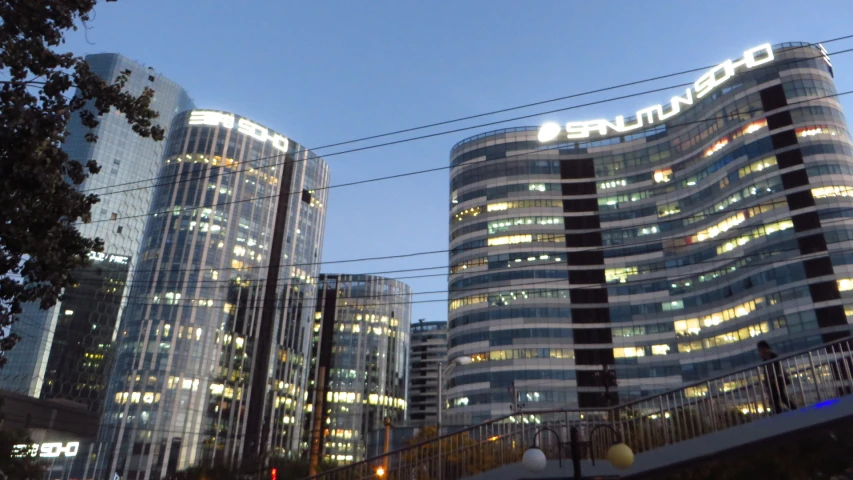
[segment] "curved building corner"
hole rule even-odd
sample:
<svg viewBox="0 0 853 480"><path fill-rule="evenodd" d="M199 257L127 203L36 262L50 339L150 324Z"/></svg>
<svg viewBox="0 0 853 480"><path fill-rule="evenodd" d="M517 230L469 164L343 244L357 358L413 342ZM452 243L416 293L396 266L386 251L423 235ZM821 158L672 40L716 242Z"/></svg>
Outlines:
<svg viewBox="0 0 853 480"><path fill-rule="evenodd" d="M311 358L310 405L307 409L304 447L312 463L327 462L349 463L365 459L371 431L383 429L386 417L396 426L401 426L405 418L407 404L412 288L401 281L372 275L352 274L321 274L313 327L313 346Z"/></svg>
<svg viewBox="0 0 853 480"><path fill-rule="evenodd" d="M521 409L605 406L669 389L758 360L754 345L765 339L780 353L850 335L847 312L853 310L853 260L847 242L853 235L853 145L837 98L831 62L822 46L793 43L758 46L702 75L695 84L664 103L640 110L632 117L506 129L466 138L451 149L449 359L470 355L475 362L455 370L448 399L450 416L458 423L476 423Z"/></svg>
<svg viewBox="0 0 853 480"><path fill-rule="evenodd" d="M197 465L234 465L266 455L293 455L298 448L313 311L322 245L330 170L324 161L296 142L246 118L222 111L198 110L177 114L167 139L159 177L168 180L156 186L139 256L138 267L120 337L120 345L100 435L99 475L115 472L128 479L152 479Z"/></svg>

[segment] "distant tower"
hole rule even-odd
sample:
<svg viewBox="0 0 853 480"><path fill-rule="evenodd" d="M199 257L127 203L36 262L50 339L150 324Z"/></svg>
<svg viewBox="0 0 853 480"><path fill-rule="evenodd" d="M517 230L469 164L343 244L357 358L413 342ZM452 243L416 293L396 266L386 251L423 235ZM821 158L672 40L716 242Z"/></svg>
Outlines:
<svg viewBox="0 0 853 480"><path fill-rule="evenodd" d="M366 452L367 435L370 431L383 428L386 416L395 425L402 425L406 411L407 368L410 350L411 288L400 281L371 275L323 274L320 278L315 314L312 356L311 421L307 422L308 454L312 461L352 462L362 460Z"/></svg>
<svg viewBox="0 0 853 480"><path fill-rule="evenodd" d="M92 131L99 139L96 143L85 142L84 136L91 131L82 125L78 115L73 115L68 126L69 135L62 147L72 159L83 163L94 158L101 167L100 173L90 176L78 189L100 195L100 202L92 207L92 223L76 225L83 236L104 239L104 253L93 255L93 266L74 272L79 285L65 290L63 300L50 310L40 310L37 304L27 304L12 330L21 337L20 343L8 353L8 363L0 372L0 388L36 397L64 399L84 404L92 411L99 412L103 409L106 379L114 350L114 342L122 312L128 300L128 285L134 280L139 261L137 257L165 143L142 137L133 132L124 115L109 113L99 118L100 125ZM112 83L120 74L128 75L126 90L133 95L141 95L146 87L156 91L150 107L160 114L155 122L166 129L167 136L175 114L195 107L187 92L178 84L143 65L117 54L95 54L85 58L92 71L105 81Z"/></svg>
<svg viewBox="0 0 853 480"><path fill-rule="evenodd" d="M447 321L427 321L420 319L417 324L413 324L411 330L411 349L409 379L409 396L408 413L409 425L416 426L437 425L438 393L438 370L442 364L447 364Z"/></svg>

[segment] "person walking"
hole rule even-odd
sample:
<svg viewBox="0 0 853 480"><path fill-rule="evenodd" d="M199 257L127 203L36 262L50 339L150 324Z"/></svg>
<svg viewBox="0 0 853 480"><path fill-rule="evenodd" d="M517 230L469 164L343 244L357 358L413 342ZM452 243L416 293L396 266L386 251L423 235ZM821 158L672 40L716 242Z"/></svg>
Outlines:
<svg viewBox="0 0 853 480"><path fill-rule="evenodd" d="M779 361L775 361L766 365L765 370L764 384L768 391L772 401L774 413L781 412L783 404L791 410L797 410L796 404L790 400L787 394L787 387L791 382ZM774 352L766 341L759 341L757 345L758 353L759 357L764 361L770 361L775 359L779 356Z"/></svg>

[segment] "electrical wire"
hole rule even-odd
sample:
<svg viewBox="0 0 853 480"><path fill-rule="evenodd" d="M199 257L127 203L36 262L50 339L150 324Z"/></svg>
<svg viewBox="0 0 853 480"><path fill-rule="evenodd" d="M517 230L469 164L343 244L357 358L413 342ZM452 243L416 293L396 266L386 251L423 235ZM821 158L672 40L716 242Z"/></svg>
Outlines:
<svg viewBox="0 0 853 480"><path fill-rule="evenodd" d="M156 216L160 214L168 215L171 211L173 215L177 212L207 208L211 208L269 199L277 198L281 196L302 195L301 191L288 192L228 201L224 202L200 205L185 205L175 209L159 212L151 212L144 214L125 216L115 220L111 219L93 220L87 224L92 224ZM493 163L497 161L484 159L479 161L469 162L462 166L455 167L451 166L441 167L375 178L323 187L317 187L313 189L315 191L346 187L381 181L401 178L453 168L467 168L473 165L489 162ZM835 98L851 94L853 90L812 98L790 104L790 106L831 98ZM562 145L540 149L533 152L527 152L505 156L500 161L522 156L529 156L546 151L562 149ZM716 117L698 121L700 123L715 121L726 117ZM763 113L763 110L756 110L748 113Z"/></svg>
<svg viewBox="0 0 853 480"><path fill-rule="evenodd" d="M611 282L573 285L569 283L568 277L530 282L498 287L476 287L413 293L409 295L457 294L471 291L486 295L499 294L499 292L483 290L508 289L528 289L545 285L562 284L573 290L582 290L646 285L661 282L677 282L730 269L732 264L754 257L764 258L799 251L797 247L793 248L758 252L725 259L710 259L683 266L689 267L708 264L716 264L713 268L698 272L692 271L677 276L636 279L617 283ZM356 304L351 307L361 308L432 303L447 303L452 299L443 298L430 300L414 300L399 302L385 302L370 304ZM218 303L212 307L205 307L190 305L158 303L149 303L132 301L128 302L128 307L168 307L217 308L230 302L226 299L214 299ZM361 300L385 297L404 297L408 294L371 294L373 295L337 296L336 300ZM744 269L780 264L780 260L776 258L768 262L750 262L740 268ZM667 270L670 267L662 266L643 271L643 275ZM320 296L307 296L301 300L313 306ZM853 252L853 249L843 249L821 253L833 254ZM786 263L801 261L801 256L797 256ZM827 242L828 245L847 242L847 240L840 240L836 242ZM77 296L85 298L99 299L95 295L88 297L84 295ZM148 299L148 295L128 298ZM261 307L257 305L249 309L256 310ZM839 222L852 219L842 217ZM791 238L779 240L783 243ZM541 264L529 267L541 267ZM524 267L520 267L512 270L518 270ZM709 283L708 288L714 287Z"/></svg>
<svg viewBox="0 0 853 480"><path fill-rule="evenodd" d="M552 251L541 251L542 254L561 256L570 253L604 252L660 243L669 240L678 240L693 236L708 224L695 222L689 230L676 232L671 235L651 236L646 240L619 244L576 248L570 252L563 249ZM777 198L771 202L765 202L730 210L718 210L705 214L709 217L716 216L732 216L752 208L773 205L774 209L786 207L785 198ZM242 271L248 270L269 269L272 264L258 265L260 266L219 268L213 267L196 267L184 269L169 269L168 273L214 271L219 272L233 270ZM439 269L449 269L459 265L443 265L439 266L415 268L409 269L373 272L358 272L359 275L380 275L385 273L423 271ZM762 227L764 223L755 222L748 225L738 225L727 228L724 233L728 234L743 231L749 231ZM212 280L193 280L193 285L218 284L231 283L233 279ZM134 270L134 276L143 273L163 272L161 268L143 270L139 269ZM421 277L428 277L462 275L468 272L448 272ZM832 212L853 212L853 207L835 208ZM566 230L537 232L538 233L564 235ZM485 247L470 247L461 251L473 251L480 250ZM170 280L180 285L185 282L181 279ZM725 241L728 237L721 236L714 241ZM437 253L448 253L457 249L447 249ZM389 277L393 280L402 280L408 277ZM286 264L279 264L278 267L286 267ZM87 284L82 279L78 284ZM158 283L167 284L168 282L159 281ZM759 218L753 215L750 219ZM766 213L774 212L769 209ZM765 221L776 222L771 219ZM252 280L250 276L245 279ZM102 284L96 280L96 284Z"/></svg>
<svg viewBox="0 0 853 480"><path fill-rule="evenodd" d="M322 158L324 158L378 148L456 133L535 117L560 112L627 99L681 87L692 86L694 82L689 82L645 91L623 96L615 97L573 106L492 122L415 137L363 147L325 154ZM679 75L702 69L694 69L645 80L572 95L566 98L573 98L603 91L616 89L636 84ZM786 65L820 58L824 58L824 53L811 57L791 59L758 67L751 71L756 72L764 69L775 68ZM94 189L81 190L81 193L90 193L99 190L154 181L169 177L167 176L159 176L147 179L104 187L98 187ZM188 181L188 178L177 182L143 187L109 193L113 194L152 188L163 185L171 185ZM236 162L234 164L281 158L283 153L270 156ZM812 44L810 46L853 38L853 34ZM329 147L330 145L320 147L300 150L291 155L313 151ZM835 56L848 53L853 49L847 49L827 54ZM247 169L218 173L213 178L223 173L228 174L234 174L247 171ZM355 143L362 140L358 139L337 144ZM271 167L283 165L283 162L266 166ZM309 160L314 157L309 156L299 162ZM415 130L429 127L414 127ZM805 48L803 47L790 47L790 49ZM536 104L547 103L551 101L544 101ZM410 173L428 173L424 171ZM384 134L375 137L388 136ZM451 167L443 167L439 169L446 169ZM175 177L182 174L174 174Z"/></svg>

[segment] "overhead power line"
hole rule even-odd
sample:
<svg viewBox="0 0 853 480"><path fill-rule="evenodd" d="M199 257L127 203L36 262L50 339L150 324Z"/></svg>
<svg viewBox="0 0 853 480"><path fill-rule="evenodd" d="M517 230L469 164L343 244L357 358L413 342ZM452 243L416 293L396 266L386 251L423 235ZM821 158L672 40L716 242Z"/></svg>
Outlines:
<svg viewBox="0 0 853 480"><path fill-rule="evenodd" d="M324 187L316 187L314 191L340 188L417 175L456 168L468 168L474 165L490 162L504 161L508 159L524 156L528 156L542 152L562 149L562 145L555 146L517 154L509 155L499 160L482 160L470 162L458 167L449 166L439 167L394 175L379 177ZM284 195L301 195L303 191L300 190L255 197L201 205L185 205L176 210L172 210L121 217L115 220L111 219L96 220L89 222L89 224L109 222L154 216L161 213L165 214L197 209L211 208L260 200L272 199ZM853 90L811 98L789 104L788 106L794 106L828 98L835 98L851 94ZM724 115L696 121L684 122L673 126L714 122L728 117ZM752 110L744 113L763 113L763 110Z"/></svg>
<svg viewBox="0 0 853 480"><path fill-rule="evenodd" d="M556 251L549 250L542 253L561 255L569 253L604 252L659 243L663 241L680 239L691 236L699 231L706 229L706 225L697 222L687 231L681 231L668 235L652 236L641 241L619 244L577 248L569 252L562 247L550 247L561 249ZM278 264L279 267L300 267L322 265L332 263L347 263L387 259L408 258L414 255L426 255L442 253L449 253L459 248L421 252L398 256L368 257L328 262L318 262L291 264ZM264 264L250 267L214 267L210 266L175 269L168 269L168 273L183 272L198 272L212 270L219 272L235 271L239 272L254 271L270 268L271 264ZM456 265L444 265L405 269L357 273L364 275L379 275L393 273L423 271L439 269L450 269ZM726 210L719 210L704 215L709 218L735 215L745 210L762 205L766 206L767 202L751 205L746 205ZM727 228L724 233L735 233L739 231L749 231L763 226L766 221L774 222L771 217L758 222L747 225L738 225ZM165 270L157 268L144 270L140 269L134 270L134 274L147 273ZM451 273L448 271L434 276L460 275L466 272ZM783 198L777 198L771 203L780 205L787 201ZM475 251L484 247L471 247L460 251ZM834 209L834 211L848 211L853 212L853 207L848 208ZM537 233L554 233L563 234L566 230L554 231L549 232L545 231ZM226 283L231 280L211 280L210 282ZM251 273L246 273L238 276L251 278ZM714 241L724 241L727 237L721 236ZM674 221L681 221L685 218L679 218ZM206 283L203 279L197 282ZM764 213L769 213L775 210L771 210ZM391 279L401 279L405 277Z"/></svg>
<svg viewBox="0 0 853 480"><path fill-rule="evenodd" d="M414 137L336 152L322 155L323 158L383 147L471 130L540 116L555 113L626 99L686 86L691 86L694 82L689 82L601 100L584 104L491 122ZM470 118L477 118L512 110L522 109L529 107L626 87L703 70L712 67L702 67L665 75L557 98L517 107L479 114ZM355 143L370 139L385 137L399 133L418 130L461 121L463 119L457 119L424 126L337 143L314 148L298 150L291 155L309 152L340 145ZM172 175L154 177L147 179L104 187L82 190L82 193L89 193L105 189L150 182L180 175ZM753 71L759 71L770 68L777 68L781 65L792 64L824 57L824 53L810 57L793 59L757 67ZM810 45L825 44L853 38L853 35L848 35L810 44ZM235 164L280 158L285 155L278 154L270 156L235 163ZM224 171L216 175L240 173L248 169ZM838 55L850 52L853 48L827 54ZM800 46L784 48L775 53L780 53L790 49L804 48ZM137 188L104 194L114 194L138 190ZM138 189L154 188L159 185L148 185ZM184 182L188 180L179 181L160 185L166 185ZM284 162L268 166L279 166Z"/></svg>

